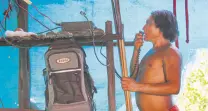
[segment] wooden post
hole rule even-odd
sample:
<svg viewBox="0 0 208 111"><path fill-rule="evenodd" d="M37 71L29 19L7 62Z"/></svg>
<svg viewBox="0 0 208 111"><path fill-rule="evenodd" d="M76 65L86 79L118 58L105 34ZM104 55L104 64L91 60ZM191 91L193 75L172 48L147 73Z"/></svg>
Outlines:
<svg viewBox="0 0 208 111"><path fill-rule="evenodd" d="M119 0L111 0L112 2L112 6L113 10L114 20L116 32L116 34L119 34L122 38L122 39L117 40L118 45L119 49L120 61L121 62L122 74L123 77L128 77L128 72L126 60L126 55L125 46L124 42L123 37L124 37L123 32L124 31L123 28L124 28L122 23L121 21L120 8L119 4ZM125 98L126 102L126 111L132 111L132 109L131 96L130 91L124 91Z"/></svg>
<svg viewBox="0 0 208 111"><path fill-rule="evenodd" d="M106 63L110 65L108 67L107 65L108 79L108 102L109 106L107 107L109 107L108 111L116 111L115 95L115 75L114 60L114 54L113 47L114 45L113 40L109 40L108 42L107 40L106 47L107 58ZM106 34L112 34L112 23L111 21L107 21L105 25L106 29L104 30L106 30Z"/></svg>
<svg viewBox="0 0 208 111"><path fill-rule="evenodd" d="M18 91L19 99L19 108L24 109L30 109L30 75L29 56L29 49L25 48L20 48L19 51L19 93ZM19 7L18 20L18 27L23 29L24 31L28 31L28 13L23 10ZM20 5L27 10L28 10L28 7L26 3L22 0L18 0L19 5Z"/></svg>

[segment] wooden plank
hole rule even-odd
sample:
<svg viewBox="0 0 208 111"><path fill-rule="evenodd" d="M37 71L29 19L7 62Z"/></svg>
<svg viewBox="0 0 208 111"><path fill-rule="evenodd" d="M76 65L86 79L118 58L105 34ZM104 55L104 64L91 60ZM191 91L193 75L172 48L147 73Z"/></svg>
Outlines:
<svg viewBox="0 0 208 111"><path fill-rule="evenodd" d="M107 57L106 63L110 66L107 66L108 78L108 105L109 103L108 107L109 107L108 111L116 111L116 107L115 94L115 75L114 60L114 54L113 45L114 45L112 40L110 41L108 41L106 45L106 49ZM107 21L106 24L106 33L108 34L112 34L112 23L111 21Z"/></svg>
<svg viewBox="0 0 208 111"><path fill-rule="evenodd" d="M30 109L30 76L29 55L29 49L25 48L20 48L19 51L19 85L18 83L19 87L18 95L19 99L19 108L26 109ZM24 31L28 31L28 16L27 12L26 12L20 8L19 7L18 20L18 27L23 29ZM18 2L21 6L27 10L28 10L28 8L27 4L23 1L22 0L18 0Z"/></svg>

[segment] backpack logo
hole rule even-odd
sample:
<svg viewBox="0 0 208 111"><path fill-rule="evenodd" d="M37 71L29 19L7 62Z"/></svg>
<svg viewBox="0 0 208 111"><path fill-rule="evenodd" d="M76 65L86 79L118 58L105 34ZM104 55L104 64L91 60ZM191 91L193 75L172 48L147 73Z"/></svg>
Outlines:
<svg viewBox="0 0 208 111"><path fill-rule="evenodd" d="M71 60L68 58L60 58L62 59L58 59L55 61L59 64L64 64L69 62Z"/></svg>

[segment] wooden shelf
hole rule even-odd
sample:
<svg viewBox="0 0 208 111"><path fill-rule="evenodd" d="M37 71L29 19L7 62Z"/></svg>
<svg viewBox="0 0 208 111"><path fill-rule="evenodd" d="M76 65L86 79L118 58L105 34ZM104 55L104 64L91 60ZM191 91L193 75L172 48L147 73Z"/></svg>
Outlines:
<svg viewBox="0 0 208 111"><path fill-rule="evenodd" d="M73 38L52 38L36 39L21 39L13 38L15 39L8 38L7 37L8 41L12 42L12 44L17 45L30 47L35 46L47 46L51 44L53 42L57 40L62 40L71 39ZM111 40L117 40L119 39L119 35L115 34L107 34L103 36L96 36L94 37L94 41L96 45L103 45L103 41L104 42ZM88 46L89 44L89 46L93 45L93 38L91 37L74 37L75 40L81 44L79 45L84 45ZM7 43L4 38L1 37L0 40L0 46L11 46L11 44Z"/></svg>

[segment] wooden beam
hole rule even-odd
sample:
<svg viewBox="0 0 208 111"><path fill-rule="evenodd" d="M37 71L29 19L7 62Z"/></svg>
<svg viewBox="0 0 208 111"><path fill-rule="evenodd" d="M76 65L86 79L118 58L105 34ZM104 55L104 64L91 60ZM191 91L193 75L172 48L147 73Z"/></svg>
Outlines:
<svg viewBox="0 0 208 111"><path fill-rule="evenodd" d="M18 46L18 45L23 46L23 45L26 46L31 46L29 47L36 46L47 46L51 44L53 42L57 40L63 40L70 39L72 38L46 38L42 37L41 39L23 39L15 37L11 38L12 37L8 38L7 36L6 40L12 43L7 43L3 37L1 38L0 39L0 46L11 46L12 44ZM103 42L105 42L111 40L118 40L120 36L116 34L107 34L103 36L95 36L94 39L95 44L99 44ZM92 45L93 41L92 37L74 37L73 39L74 39L81 44L86 45Z"/></svg>
<svg viewBox="0 0 208 111"><path fill-rule="evenodd" d="M18 94L19 100L19 108L24 109L30 109L30 69L29 62L30 64L29 53L29 49L25 48L20 48L19 51L19 90ZM23 29L24 31L28 31L28 13L23 10L19 7L18 20L18 27ZM28 10L28 7L26 3L22 0L18 0L19 5L20 5L27 10Z"/></svg>
<svg viewBox="0 0 208 111"><path fill-rule="evenodd" d="M7 40L13 43L14 45L19 46L17 45L24 46L30 46L28 47L37 46L47 46L49 45L56 40L60 40L58 39L47 39L31 40L22 40L6 38L9 39ZM95 37L95 45L98 46L102 46L104 41L104 46L105 44L105 42L111 40L116 40L120 39L120 36L117 34L106 34L105 36ZM93 44L92 39L86 38L75 38L75 40L76 40L83 46L92 46ZM2 38L0 38L0 46L10 46L12 45L8 43ZM127 47L132 45L133 47L133 43L129 42L126 42ZM115 45L117 45L116 41L114 44ZM66 37L65 39L67 39Z"/></svg>
<svg viewBox="0 0 208 111"><path fill-rule="evenodd" d="M111 40L107 42L106 45L106 50L107 58L106 63L110 66L107 66L108 78L108 107L109 107L108 111L116 111L116 107L115 94L115 74L114 59L114 52L113 48L114 44L113 45L113 40ZM105 26L106 28L106 33L108 34L112 34L112 23L111 21L107 21Z"/></svg>
<svg viewBox="0 0 208 111"><path fill-rule="evenodd" d="M35 41L28 41L27 44L21 44L21 46L24 45L24 46L28 46L29 45L31 47L39 46L40 47L44 46L48 46L52 43L48 41L47 42L43 42L39 41L38 43L36 42L35 44ZM93 42L80 42L79 41L80 45L85 46L93 46ZM0 47L3 46L10 46L12 45L8 44L4 41L1 41L0 39ZM95 42L95 45L98 46L106 46L106 42L102 43L104 42ZM128 42L124 42L125 44L125 46L134 46L134 43L130 41ZM115 46L118 46L118 43L117 42L113 42L114 47ZM16 45L20 43L14 42L15 46ZM32 44L29 44L30 43ZM41 45L38 45L39 44Z"/></svg>

